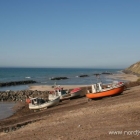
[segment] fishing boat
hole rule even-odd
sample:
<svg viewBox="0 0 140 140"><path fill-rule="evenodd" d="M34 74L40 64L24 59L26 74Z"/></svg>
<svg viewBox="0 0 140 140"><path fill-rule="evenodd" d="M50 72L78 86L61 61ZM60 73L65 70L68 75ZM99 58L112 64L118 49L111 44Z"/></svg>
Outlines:
<svg viewBox="0 0 140 140"><path fill-rule="evenodd" d="M29 107L29 109L34 110L46 109L46 108L57 105L59 104L60 98L59 96L56 96L52 99L47 100L49 101L44 101L43 99L37 98L32 98L28 99Z"/></svg>
<svg viewBox="0 0 140 140"><path fill-rule="evenodd" d="M70 91L71 97L71 98L80 96L81 94L80 90L81 92L81 88L74 88L74 89Z"/></svg>
<svg viewBox="0 0 140 140"><path fill-rule="evenodd" d="M73 90L69 91L70 90L65 90L59 86L58 86L54 88L54 91L51 91L49 95L49 99L53 100L52 99L56 97L54 96L59 96L61 101L64 100L69 99L80 96L81 92L80 94L81 88L74 88Z"/></svg>
<svg viewBox="0 0 140 140"><path fill-rule="evenodd" d="M91 85L91 90L88 90L86 96L88 99L102 98L103 97L116 95L122 93L124 90L124 83L122 82L117 82L110 84L109 84L105 86L105 84L103 87L103 84L101 82L96 84Z"/></svg>

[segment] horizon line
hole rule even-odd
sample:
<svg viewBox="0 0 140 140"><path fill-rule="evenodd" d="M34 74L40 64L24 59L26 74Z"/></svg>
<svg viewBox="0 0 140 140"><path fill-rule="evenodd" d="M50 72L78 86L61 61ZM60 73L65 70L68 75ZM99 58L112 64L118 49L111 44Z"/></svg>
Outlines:
<svg viewBox="0 0 140 140"><path fill-rule="evenodd" d="M101 67L34 67L20 66L0 66L0 68L61 68L59 69L64 68L69 68L76 69L74 68L82 69L80 68L87 69L126 69L124 68L109 68L105 67L107 68Z"/></svg>

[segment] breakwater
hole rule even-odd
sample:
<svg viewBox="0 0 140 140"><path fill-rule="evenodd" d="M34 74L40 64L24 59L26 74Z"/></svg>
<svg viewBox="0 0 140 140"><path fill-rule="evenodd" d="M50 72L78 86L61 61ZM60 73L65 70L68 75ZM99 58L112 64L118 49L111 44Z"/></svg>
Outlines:
<svg viewBox="0 0 140 140"><path fill-rule="evenodd" d="M19 91L0 91L0 101L25 101L28 96L33 97L37 97L45 99L48 99L48 96L49 92L47 91L39 91L35 90L37 91L27 90L23 90Z"/></svg>
<svg viewBox="0 0 140 140"><path fill-rule="evenodd" d="M14 81L10 82L0 83L0 87L10 86L21 85L27 84L38 83L35 81L31 80L27 80L25 81Z"/></svg>

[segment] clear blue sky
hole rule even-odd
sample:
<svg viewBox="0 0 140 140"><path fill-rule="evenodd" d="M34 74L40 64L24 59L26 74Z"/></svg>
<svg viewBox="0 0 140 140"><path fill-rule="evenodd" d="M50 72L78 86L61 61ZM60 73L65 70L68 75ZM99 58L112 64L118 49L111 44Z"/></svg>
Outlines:
<svg viewBox="0 0 140 140"><path fill-rule="evenodd" d="M140 60L140 0L0 0L0 67L71 67L81 67L104 68L125 68Z"/></svg>

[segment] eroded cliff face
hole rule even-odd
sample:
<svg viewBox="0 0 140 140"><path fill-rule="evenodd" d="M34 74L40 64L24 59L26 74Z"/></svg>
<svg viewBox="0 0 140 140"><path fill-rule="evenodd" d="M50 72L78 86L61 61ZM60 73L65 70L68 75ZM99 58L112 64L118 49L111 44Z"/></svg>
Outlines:
<svg viewBox="0 0 140 140"><path fill-rule="evenodd" d="M135 74L140 75L140 61L136 63L127 68L122 71L126 73L131 73Z"/></svg>

